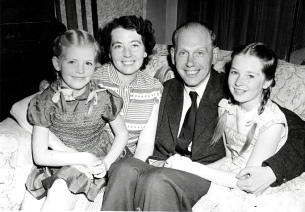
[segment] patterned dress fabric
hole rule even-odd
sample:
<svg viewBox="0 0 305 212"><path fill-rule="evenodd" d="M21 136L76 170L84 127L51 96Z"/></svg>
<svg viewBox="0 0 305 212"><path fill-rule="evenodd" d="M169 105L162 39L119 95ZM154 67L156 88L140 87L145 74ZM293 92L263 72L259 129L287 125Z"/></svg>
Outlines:
<svg viewBox="0 0 305 212"><path fill-rule="evenodd" d="M121 98L116 94L103 88L97 80L92 80L86 87L86 91L81 95L77 97L73 98L71 89L62 88L60 79L56 79L41 95L38 95L32 99L29 106L28 115L29 122L34 125L41 126L47 128L52 132L67 146L81 152L89 152L95 154L98 158L103 159L107 154L113 141L112 138L104 128L107 123L115 119L122 107L123 102ZM73 193L84 193L92 202L98 193L105 184L105 178L91 180L82 173L72 166L65 166L60 168L44 167L34 166L27 180L26 184L27 188L36 198L40 199L46 195L46 190L50 188L55 180L60 178L66 180L69 190Z"/></svg>
<svg viewBox="0 0 305 212"><path fill-rule="evenodd" d="M132 153L135 153L137 143L141 132L145 127L151 115L153 107L156 104L160 101L163 87L159 80L153 78L145 72L141 71L137 72L136 77L130 85L124 85L121 81L118 76L117 71L112 64L108 63L97 69L94 74L94 78L98 79L104 88L111 90L118 94L122 98L124 102L123 107L120 113L129 132L129 138L127 146ZM110 130L108 125L104 128Z"/></svg>
<svg viewBox="0 0 305 212"><path fill-rule="evenodd" d="M264 112L260 115L258 115L258 105L249 112L242 110L239 106L230 104L227 99L222 99L219 104L219 114L222 115L226 109L228 113L225 134L226 140L226 144L230 151L232 155L232 160L228 161L221 166L220 169L231 171L237 173L246 166L248 159L249 159L254 148L259 135L263 133L266 129L276 124L284 124L285 130L281 136L281 139L277 149L277 151L283 146L287 139L288 133L288 129L286 120L284 115L276 105L269 100L265 106ZM250 129L254 123L257 123L257 127L253 138L249 147L245 152L240 155L239 153L243 146L246 140L247 135Z"/></svg>
<svg viewBox="0 0 305 212"><path fill-rule="evenodd" d="M257 115L258 106L249 112L242 111L237 105L233 105L228 102L228 100L223 99L219 104L219 112L220 116L226 109L227 113L227 122L225 132L227 145L232 155L231 159L228 159L219 169L230 171L237 173L246 166L246 164L252 152L259 135L265 131L269 127L275 124L284 124L285 128L278 146L277 151L283 146L287 139L288 131L286 120L284 115L275 104L269 100L265 107L265 111L261 115ZM300 185L305 185L305 175L286 183L279 187L269 188L261 195L256 196L256 195L247 193L238 189L232 189L212 183L207 195L203 196L193 207L193 211L259 211L261 210L268 211L292 211L301 211L301 208L298 208L302 203L301 197L297 196L303 193L299 191ZM248 149L243 154L239 155L240 150L245 142L247 134L253 123L257 123L256 131L253 139ZM293 194L286 191L294 191L295 196L294 205L289 201L286 200ZM282 199L285 201L280 201Z"/></svg>

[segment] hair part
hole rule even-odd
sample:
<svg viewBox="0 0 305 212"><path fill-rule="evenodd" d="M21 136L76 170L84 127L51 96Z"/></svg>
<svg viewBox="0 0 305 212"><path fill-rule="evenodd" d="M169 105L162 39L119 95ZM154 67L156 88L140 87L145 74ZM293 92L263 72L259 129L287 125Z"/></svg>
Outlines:
<svg viewBox="0 0 305 212"><path fill-rule="evenodd" d="M271 88L275 86L275 74L278 62L276 54L268 47L265 44L258 42L252 43L245 45L239 46L233 50L233 52L231 56L233 61L235 56L240 55L247 55L255 57L261 62L262 66L262 72L265 76L265 80L269 81L272 80L270 86L262 91L262 99L260 105L258 109L258 115L260 115L264 112L268 99L270 98ZM219 141L224 132L226 125L226 118L222 118L222 116L227 116L227 112L225 112L220 117L214 132L211 144L214 144ZM257 127L257 123L254 123L247 134L246 141L244 145L239 153L240 155L247 150L250 145L255 133Z"/></svg>
<svg viewBox="0 0 305 212"><path fill-rule="evenodd" d="M184 30L194 28L203 28L208 31L209 35L210 35L211 41L213 47L216 47L216 36L212 29L206 24L201 22L189 22L182 25L175 30L172 37L172 43L174 48L176 47L177 43L178 35Z"/></svg>
<svg viewBox="0 0 305 212"><path fill-rule="evenodd" d="M53 52L55 57L60 58L66 48L74 47L78 47L89 46L93 47L95 54L95 59L94 57L95 62L99 62L101 54L101 50L99 45L98 43L92 35L85 31L77 29L71 29L62 34L55 39L53 43Z"/></svg>
<svg viewBox="0 0 305 212"><path fill-rule="evenodd" d="M101 63L103 63L111 61L109 57L111 41L112 41L112 32L114 29L121 28L128 30L133 30L137 32L141 37L144 45L145 51L147 53L147 57L143 59L143 63L140 69L144 70L149 61L149 56L153 53L153 49L156 43L154 35L154 31L152 27L152 23L149 20L145 19L145 20L141 17L142 16L138 17L134 15L130 15L132 16L122 16L118 18L116 18L112 21L107 24L101 29L99 31L99 37L98 41L103 49L105 53L105 57L103 58L102 59Z"/></svg>

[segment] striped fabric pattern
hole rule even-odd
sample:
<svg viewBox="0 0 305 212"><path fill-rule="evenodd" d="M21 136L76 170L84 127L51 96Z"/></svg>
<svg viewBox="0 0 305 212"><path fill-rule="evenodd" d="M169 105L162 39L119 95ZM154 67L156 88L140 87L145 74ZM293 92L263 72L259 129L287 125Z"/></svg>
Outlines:
<svg viewBox="0 0 305 212"><path fill-rule="evenodd" d="M106 187L104 187L99 193L93 202L88 201L88 200L84 194L81 194L75 195L71 193L70 197L67 204L67 211L100 211L100 210L102 206L104 194Z"/></svg>
<svg viewBox="0 0 305 212"><path fill-rule="evenodd" d="M127 128L129 132L129 140L127 145L133 154L135 152L136 146L139 136L141 132L144 128L147 122L151 115L153 106L160 101L163 88L162 84L157 79L153 78L145 72L141 71L138 72L136 77L133 82L129 85L123 85L119 78L116 70L112 64L108 63L97 69L94 74L94 78L99 79L104 87L115 92L122 97L124 102L123 107L120 114L125 122ZM110 130L109 125L104 128Z"/></svg>
<svg viewBox="0 0 305 212"><path fill-rule="evenodd" d="M57 20L65 25L69 29L82 29L97 37L98 29L115 18L125 15L129 15L133 14L139 16L146 17L146 0L54 0L55 13Z"/></svg>

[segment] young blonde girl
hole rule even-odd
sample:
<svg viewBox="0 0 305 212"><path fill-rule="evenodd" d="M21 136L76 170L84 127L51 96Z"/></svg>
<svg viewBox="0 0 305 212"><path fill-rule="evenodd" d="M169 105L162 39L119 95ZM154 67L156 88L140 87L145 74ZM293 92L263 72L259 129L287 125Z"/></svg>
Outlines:
<svg viewBox="0 0 305 212"><path fill-rule="evenodd" d="M261 166L262 162L276 153L286 141L288 133L286 120L284 115L275 103L269 100L271 89L275 84L274 78L277 65L277 58L273 51L265 45L261 43L253 43L237 48L232 54L232 62L228 77L228 86L232 96L230 100L224 99L219 102L219 113L220 117L212 140L211 145L217 142L224 142L227 156L209 165L204 165L191 161L187 158L176 155L168 159L166 166L183 170L196 174L212 182L211 186L207 194L198 202L194 208L199 211L210 211L217 208L221 202L232 200L232 196L235 196L238 201L242 201L247 193L238 189L236 176L242 168L253 166ZM234 190L226 188L236 188ZM236 203L232 201L232 206ZM234 208L226 208L230 210Z"/></svg>
<svg viewBox="0 0 305 212"><path fill-rule="evenodd" d="M101 87L98 80L91 80L100 54L99 46L91 34L81 30L70 30L54 40L53 47L54 56L52 60L53 65L58 74L58 78L44 91L31 100L28 111L28 120L34 125L32 143L33 158L35 164L26 182L27 191L21 207L22 210L36 209L47 210L64 210L70 193L84 193L91 202L105 184L105 176L110 166L121 154L128 140L128 133L124 123L119 113L123 104L122 99L116 94ZM49 131L55 134L67 147L67 151L57 151L48 148ZM113 140L103 128L108 122L115 136ZM85 169L86 175L80 171L81 169Z"/></svg>

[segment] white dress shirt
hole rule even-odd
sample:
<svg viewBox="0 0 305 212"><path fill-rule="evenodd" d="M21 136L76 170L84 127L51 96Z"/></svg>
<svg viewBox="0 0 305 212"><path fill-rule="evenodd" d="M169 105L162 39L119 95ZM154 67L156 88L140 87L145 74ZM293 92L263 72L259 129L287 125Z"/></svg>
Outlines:
<svg viewBox="0 0 305 212"><path fill-rule="evenodd" d="M190 97L189 94L190 91L196 91L198 95L197 98L197 108L198 108L204 92L206 88L207 83L210 77L210 75L208 75L204 81L199 87L194 90L190 88L185 85L184 86L184 98L182 114L181 116L179 128L178 135L177 137L179 137L180 133L180 131L182 127L185 117L186 114L191 105L192 102ZM191 142L188 148L189 151L191 151L191 148L192 142Z"/></svg>

